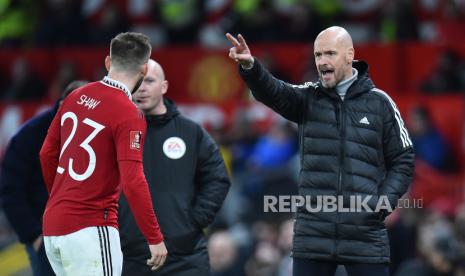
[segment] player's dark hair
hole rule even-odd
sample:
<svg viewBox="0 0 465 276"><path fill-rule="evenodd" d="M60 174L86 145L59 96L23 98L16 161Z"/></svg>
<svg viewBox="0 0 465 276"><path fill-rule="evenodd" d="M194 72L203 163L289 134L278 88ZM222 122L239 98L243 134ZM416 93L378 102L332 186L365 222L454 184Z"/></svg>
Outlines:
<svg viewBox="0 0 465 276"><path fill-rule="evenodd" d="M132 32L127 32L119 34L111 40L110 49L110 55L112 66L116 67L121 70L132 72L137 72L141 66L147 62L150 56L151 52L151 46L149 38L145 35L140 33Z"/></svg>

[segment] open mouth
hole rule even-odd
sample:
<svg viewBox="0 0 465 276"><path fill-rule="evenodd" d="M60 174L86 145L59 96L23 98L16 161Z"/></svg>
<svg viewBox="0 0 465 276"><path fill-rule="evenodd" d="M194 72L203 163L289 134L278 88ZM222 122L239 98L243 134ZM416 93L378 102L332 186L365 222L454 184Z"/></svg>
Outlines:
<svg viewBox="0 0 465 276"><path fill-rule="evenodd" d="M135 98L135 103L139 103L137 104L144 103L145 102L147 98L137 98L136 100Z"/></svg>
<svg viewBox="0 0 465 276"><path fill-rule="evenodd" d="M320 70L322 76L326 76L333 73L335 71L331 69L322 69L324 70Z"/></svg>

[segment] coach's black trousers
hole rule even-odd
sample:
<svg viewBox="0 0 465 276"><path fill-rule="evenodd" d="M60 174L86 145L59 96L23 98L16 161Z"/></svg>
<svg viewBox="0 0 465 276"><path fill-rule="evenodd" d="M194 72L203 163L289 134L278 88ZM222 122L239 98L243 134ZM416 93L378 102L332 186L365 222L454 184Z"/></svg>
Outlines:
<svg viewBox="0 0 465 276"><path fill-rule="evenodd" d="M169 253L165 263L158 271L151 271L149 266L146 265L146 259L140 258L136 260L127 258L123 258L123 270L122 275L125 276L209 276L211 275L207 250L206 249L194 254L181 256L175 254Z"/></svg>
<svg viewBox="0 0 465 276"><path fill-rule="evenodd" d="M328 261L323 261L299 258L293 258L293 276L332 276L334 275L338 265L344 265L347 272L349 276L389 276L389 268L388 264L354 263L340 263Z"/></svg>

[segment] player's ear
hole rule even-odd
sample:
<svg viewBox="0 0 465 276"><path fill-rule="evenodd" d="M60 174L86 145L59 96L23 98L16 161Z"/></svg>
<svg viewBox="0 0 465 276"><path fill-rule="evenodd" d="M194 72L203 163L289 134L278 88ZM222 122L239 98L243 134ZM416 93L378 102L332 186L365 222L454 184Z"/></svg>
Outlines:
<svg viewBox="0 0 465 276"><path fill-rule="evenodd" d="M111 64L111 60L110 56L106 56L105 61L105 66L108 72L110 69Z"/></svg>
<svg viewBox="0 0 465 276"><path fill-rule="evenodd" d="M143 76L147 76L146 75L148 71L148 63L144 63L143 66L143 71L142 69Z"/></svg>
<svg viewBox="0 0 465 276"><path fill-rule="evenodd" d="M168 93L167 92L169 84L167 80L164 80L162 83L162 94Z"/></svg>

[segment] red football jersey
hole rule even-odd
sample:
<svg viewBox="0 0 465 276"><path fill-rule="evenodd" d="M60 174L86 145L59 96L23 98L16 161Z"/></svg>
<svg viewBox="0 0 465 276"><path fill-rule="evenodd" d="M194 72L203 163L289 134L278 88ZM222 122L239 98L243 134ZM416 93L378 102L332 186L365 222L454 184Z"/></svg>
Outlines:
<svg viewBox="0 0 465 276"><path fill-rule="evenodd" d="M91 83L76 90L67 97L58 111L50 127L41 152L41 163L45 181L50 195L43 218L43 234L49 236L65 235L89 226L110 226L117 227L118 200L123 187L139 226L150 244L160 243L162 238L153 209L147 184L142 170L138 182L132 172L120 171L123 164L137 163L138 168L142 168L143 139L145 138L146 124L143 116L132 102L130 92L124 84L106 77L102 81ZM131 183L121 183L124 178Z"/></svg>

